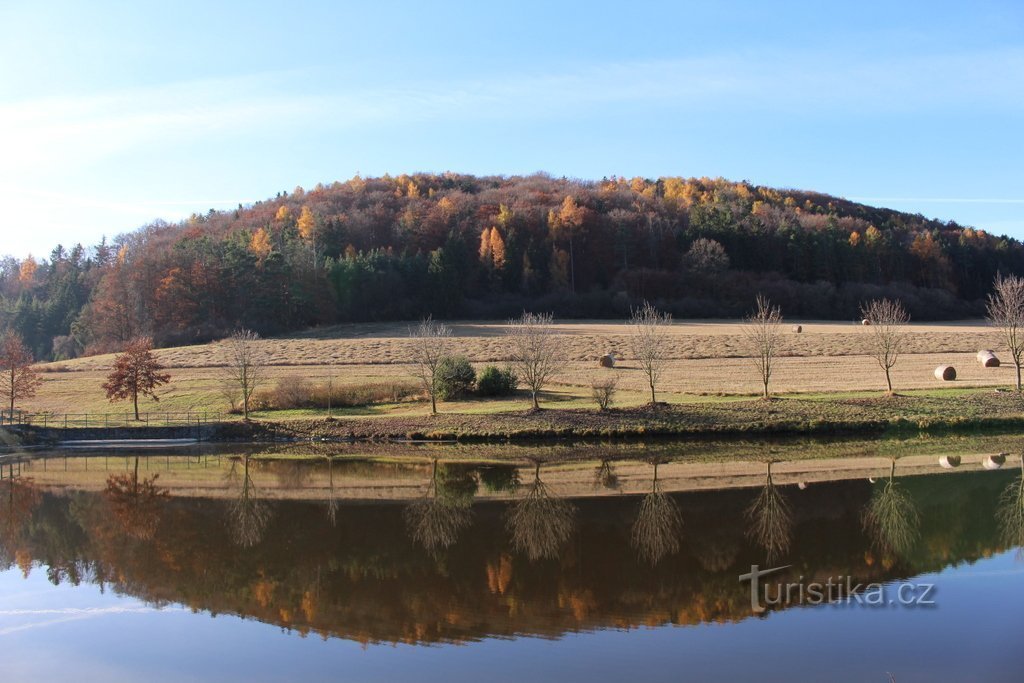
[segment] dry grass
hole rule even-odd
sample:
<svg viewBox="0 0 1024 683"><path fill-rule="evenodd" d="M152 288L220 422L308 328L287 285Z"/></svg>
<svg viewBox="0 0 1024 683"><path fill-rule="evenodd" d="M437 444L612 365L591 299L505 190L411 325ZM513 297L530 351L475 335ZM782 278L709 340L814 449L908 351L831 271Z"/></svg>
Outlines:
<svg viewBox="0 0 1024 683"><path fill-rule="evenodd" d="M337 326L288 338L262 340L261 345L269 360L268 389L281 377L300 376L313 383L326 383L329 377L338 386L411 379L414 367L406 362L411 350L406 323ZM759 391L759 379L744 356L746 344L739 322L721 321L676 322L668 331L669 361L659 387L659 398L673 402L693 400L695 395L753 395ZM884 389L884 374L865 352L867 331L855 324L801 322L802 334L785 334L772 387L777 393L871 391ZM959 323L910 325L907 350L892 375L896 391L942 387L932 374L935 366L947 364L958 368L956 387L1011 385L1013 367L983 368L974 357L979 349L997 347L994 331L980 322ZM630 358L627 325L605 322L575 322L555 325L568 361L554 379L552 389L566 405L586 406L600 355L614 350L624 358L613 371L619 380L617 404L625 406L644 402L645 378L636 361ZM158 350L157 355L170 370L172 380L157 403L147 402L143 410L223 410L227 405L220 393L220 352L215 344ZM44 384L37 397L22 407L32 411L75 412L117 411L124 406L107 404L100 386L114 356L103 355L41 366ZM467 355L477 366L508 361L508 347L502 323L454 323L452 352ZM442 405L444 411L481 411L480 400ZM519 408L519 398L512 405L507 401L486 402L495 410ZM426 410L423 405L397 406L401 412Z"/></svg>

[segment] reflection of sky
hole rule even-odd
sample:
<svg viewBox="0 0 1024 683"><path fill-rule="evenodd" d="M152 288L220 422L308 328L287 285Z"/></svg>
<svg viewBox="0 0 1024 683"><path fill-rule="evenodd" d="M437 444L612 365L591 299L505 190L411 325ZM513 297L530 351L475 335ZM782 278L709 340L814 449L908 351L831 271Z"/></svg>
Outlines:
<svg viewBox="0 0 1024 683"><path fill-rule="evenodd" d="M55 680L96 681L444 681L618 681L640 678L645 683L661 681L887 681L891 671L899 683L979 680L989 683L1018 682L1023 658L1017 641L1024 623L1024 565L1013 552L916 579L936 583L936 608L862 608L830 606L789 610L735 624L585 633L552 641L539 639L491 640L460 646L361 646L354 642L305 637L250 620L197 614L178 608L152 609L137 600L100 592L94 585L52 587L38 568L25 581L17 569L0 574L0 681Z"/></svg>

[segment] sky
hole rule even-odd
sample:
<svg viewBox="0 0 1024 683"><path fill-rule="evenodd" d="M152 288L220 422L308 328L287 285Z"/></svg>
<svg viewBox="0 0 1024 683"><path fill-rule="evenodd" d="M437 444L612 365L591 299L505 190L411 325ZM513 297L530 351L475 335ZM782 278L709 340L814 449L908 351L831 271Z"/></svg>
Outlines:
<svg viewBox="0 0 1024 683"><path fill-rule="evenodd" d="M304 2L38 2L0 1L0 219L0 254L47 256L55 244L94 243L160 219L171 221L353 176L447 171L511 175L542 172L594 180L607 176L716 176L773 186L815 190L1024 238L1024 2L1004 2L596 2Z"/></svg>

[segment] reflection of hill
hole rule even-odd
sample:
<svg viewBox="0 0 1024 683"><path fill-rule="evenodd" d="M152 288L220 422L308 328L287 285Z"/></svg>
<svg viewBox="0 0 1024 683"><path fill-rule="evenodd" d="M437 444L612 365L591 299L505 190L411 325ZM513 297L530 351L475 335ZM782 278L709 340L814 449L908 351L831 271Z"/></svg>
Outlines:
<svg viewBox="0 0 1024 683"><path fill-rule="evenodd" d="M674 496L686 523L679 550L654 566L637 556L631 545L631 529L640 499L631 497L577 501L576 529L555 558L532 562L512 549L505 523L506 503L477 504L471 524L450 548L428 552L409 538L401 505L342 505L333 528L320 504L276 501L262 538L249 549L231 543L226 501L171 499L165 504L156 533L149 539L125 534L104 497L83 492L67 498L45 495L18 536L18 547L0 545L0 566L11 566L16 550L44 565L53 582L93 581L158 604L173 602L214 613L233 613L297 630L364 641L428 643L525 634L554 637L567 632L598 628L736 620L750 616L748 590L736 580L752 563L764 564L764 551L746 539L744 513L756 491L732 491ZM986 556L1000 549L995 514L999 493L1010 478L1004 473L974 473L902 480L907 492L919 503L922 520L919 543L903 558L879 556L861 529L861 513L873 490L866 481L818 485L802 492L789 488L794 524L791 550L779 561L799 564L801 575L823 578L847 573L860 582L899 578Z"/></svg>

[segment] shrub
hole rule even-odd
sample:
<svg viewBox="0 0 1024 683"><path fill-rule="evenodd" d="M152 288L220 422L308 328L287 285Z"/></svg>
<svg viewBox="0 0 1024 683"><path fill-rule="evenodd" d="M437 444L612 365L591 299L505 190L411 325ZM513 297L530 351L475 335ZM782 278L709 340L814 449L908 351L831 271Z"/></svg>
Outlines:
<svg viewBox="0 0 1024 683"><path fill-rule="evenodd" d="M608 409L612 403L617 389L618 378L613 376L593 380L591 384L593 400L598 404L599 409L603 411Z"/></svg>
<svg viewBox="0 0 1024 683"><path fill-rule="evenodd" d="M409 400L420 400L423 389L415 382L399 381L357 384L335 384L329 387L325 384L314 385L303 379L297 381L283 379L272 391L257 391L251 402L251 409L258 410L318 409L326 409L329 403L333 408L353 407L385 403L396 403Z"/></svg>
<svg viewBox="0 0 1024 683"><path fill-rule="evenodd" d="M482 370L477 379L477 395L484 397L495 397L512 395L519 381L511 368L499 368L490 364Z"/></svg>
<svg viewBox="0 0 1024 683"><path fill-rule="evenodd" d="M476 380L476 373L466 356L446 356L441 360L438 370L439 379L438 388L438 397L443 400L451 400L467 393L471 390Z"/></svg>

